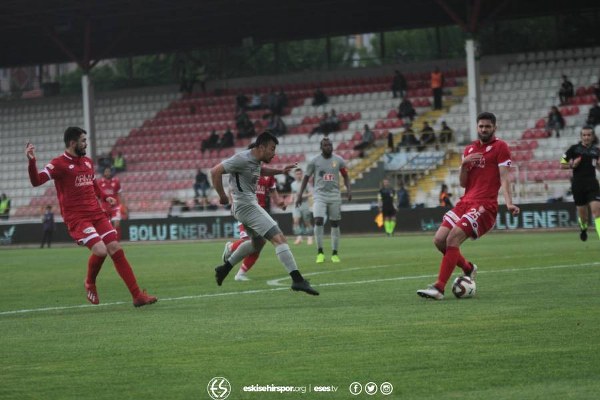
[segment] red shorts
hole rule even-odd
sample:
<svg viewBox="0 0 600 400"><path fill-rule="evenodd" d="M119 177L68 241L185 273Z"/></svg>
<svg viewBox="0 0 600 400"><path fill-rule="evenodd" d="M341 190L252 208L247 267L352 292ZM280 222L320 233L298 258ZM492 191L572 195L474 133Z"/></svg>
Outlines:
<svg viewBox="0 0 600 400"><path fill-rule="evenodd" d="M84 245L91 249L92 246L100 241L107 243L117 240L116 232L109 220L104 214L99 214L98 217L91 219L75 219L67 224L67 228L70 236L76 241L78 245Z"/></svg>
<svg viewBox="0 0 600 400"><path fill-rule="evenodd" d="M120 221L122 218L121 214L121 210L120 206L118 207L117 207L110 209L108 213L110 216L110 220L112 221L116 220Z"/></svg>
<svg viewBox="0 0 600 400"><path fill-rule="evenodd" d="M449 211L444 215L442 225L450 229L457 226L467 234L471 238L476 239L482 236L494 227L498 208L497 203L487 202L479 202L459 201L452 210Z"/></svg>

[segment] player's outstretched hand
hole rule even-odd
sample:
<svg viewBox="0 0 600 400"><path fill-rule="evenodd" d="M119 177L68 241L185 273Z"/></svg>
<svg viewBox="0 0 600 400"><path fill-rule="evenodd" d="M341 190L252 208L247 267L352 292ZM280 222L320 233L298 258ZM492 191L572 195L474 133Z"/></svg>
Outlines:
<svg viewBox="0 0 600 400"><path fill-rule="evenodd" d="M220 194L219 198L220 196L220 203L221 205L225 205L229 204L229 198L226 196L221 196Z"/></svg>
<svg viewBox="0 0 600 400"><path fill-rule="evenodd" d="M25 150L25 153L28 159L32 160L35 159L35 147L32 143L28 142L27 142Z"/></svg>
<svg viewBox="0 0 600 400"><path fill-rule="evenodd" d="M296 164L291 164L284 166L283 171L283 173L286 173L292 170L297 168L298 167L298 163L294 163Z"/></svg>
<svg viewBox="0 0 600 400"><path fill-rule="evenodd" d="M507 207L508 211L512 213L512 215L518 215L520 212L520 208L517 206L513 204L509 204L511 205L507 205Z"/></svg>

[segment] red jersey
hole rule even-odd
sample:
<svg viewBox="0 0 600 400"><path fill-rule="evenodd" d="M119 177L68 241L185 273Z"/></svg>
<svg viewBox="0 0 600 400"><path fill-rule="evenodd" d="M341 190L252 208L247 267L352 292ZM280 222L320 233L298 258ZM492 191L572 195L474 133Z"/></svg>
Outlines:
<svg viewBox="0 0 600 400"><path fill-rule="evenodd" d="M100 214L104 214L98 199L102 195L96 183L92 159L85 157L74 157L65 152L64 154L54 159L42 170L41 174L46 174L49 178L54 180L61 211L64 221L68 224L75 220L96 217Z"/></svg>
<svg viewBox="0 0 600 400"><path fill-rule="evenodd" d="M496 138L494 138L491 142L483 144L478 139L466 147L463 154L463 158L472 153L482 153L484 158L472 163L469 168L465 192L460 201L491 201L497 204L498 194L501 186L499 166L511 166L511 157L509 148L506 142Z"/></svg>
<svg viewBox="0 0 600 400"><path fill-rule="evenodd" d="M103 177L98 180L98 185L103 195L103 198L110 197L114 198L117 202L111 206L110 203L103 201L102 206L107 210L116 209L120 208L120 203L119 198L117 195L121 193L121 185L119 180L116 176L109 179Z"/></svg>
<svg viewBox="0 0 600 400"><path fill-rule="evenodd" d="M272 176L261 176L257 182L256 191L256 195L259 205L264 208L267 207L266 198L270 193L271 191L276 189L276 179Z"/></svg>

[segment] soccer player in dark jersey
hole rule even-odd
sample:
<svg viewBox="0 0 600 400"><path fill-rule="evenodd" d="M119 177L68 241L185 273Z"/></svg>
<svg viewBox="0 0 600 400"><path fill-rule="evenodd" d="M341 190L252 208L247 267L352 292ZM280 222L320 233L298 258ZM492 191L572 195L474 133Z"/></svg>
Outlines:
<svg viewBox="0 0 600 400"><path fill-rule="evenodd" d="M572 146L564 153L561 159L561 169L573 169L571 184L571 188L577 210L578 217L578 221L580 228L580 238L583 242L587 240L587 232L589 217L588 206L593 216L597 233L600 238L600 189L596 175L596 169L600 169L598 162L600 155L600 149L594 144L595 138L594 131L591 126L586 126L582 128L580 135L581 140L579 143Z"/></svg>
<svg viewBox="0 0 600 400"><path fill-rule="evenodd" d="M477 116L478 139L467 146L464 151L459 177L460 185L465 188L465 192L454 208L445 214L441 225L435 234L434 243L438 250L444 254L440 267L437 281L425 289L416 291L419 296L439 300L443 299L445 287L457 264L463 271L464 275L475 279L478 267L464 258L459 247L467 238L476 239L488 232L495 224L498 206L498 194L501 189L508 211L515 215L521 211L512 201L512 194L509 179L510 175L511 157L508 145L503 141L495 137L496 125L496 116L486 111Z"/></svg>
<svg viewBox="0 0 600 400"><path fill-rule="evenodd" d="M115 199L109 196L103 196L95 178L92 160L86 156L87 140L85 130L77 127L68 127L64 134L65 152L48 163L42 171L38 172L36 163L35 146L27 142L25 153L29 161L28 171L31 184L35 187L43 184L50 180L54 180L62 216L70 235L78 244L88 247L92 253L88 261L88 272L84 283L88 301L93 304L100 304L96 288L96 278L107 255L111 257L118 273L127 286L132 296L134 306L138 307L157 302L157 298L147 294L139 288L134 274L116 237L116 232L99 203L99 198L114 205Z"/></svg>
<svg viewBox="0 0 600 400"><path fill-rule="evenodd" d="M392 236L396 225L396 191L391 187L389 179L383 179L381 188L378 194L378 202L379 210L383 216L384 230L388 236Z"/></svg>

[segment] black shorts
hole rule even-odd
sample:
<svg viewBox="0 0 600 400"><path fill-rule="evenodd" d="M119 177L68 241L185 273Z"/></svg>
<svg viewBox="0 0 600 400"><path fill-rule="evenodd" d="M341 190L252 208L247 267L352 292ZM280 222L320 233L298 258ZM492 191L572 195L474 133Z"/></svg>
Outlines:
<svg viewBox="0 0 600 400"><path fill-rule="evenodd" d="M392 207L383 207L382 210L382 215L385 217L394 217L396 214L396 210Z"/></svg>
<svg viewBox="0 0 600 400"><path fill-rule="evenodd" d="M598 181L595 179L588 179L582 180L573 181L571 186L575 204L577 206L583 206L593 201L600 201L600 187Z"/></svg>

